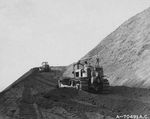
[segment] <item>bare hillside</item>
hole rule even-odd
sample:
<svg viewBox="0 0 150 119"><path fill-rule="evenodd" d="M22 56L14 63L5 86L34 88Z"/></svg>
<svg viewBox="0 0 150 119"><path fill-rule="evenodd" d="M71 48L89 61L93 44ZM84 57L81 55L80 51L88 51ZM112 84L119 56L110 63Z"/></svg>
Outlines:
<svg viewBox="0 0 150 119"><path fill-rule="evenodd" d="M119 116L126 115L139 115L137 116L143 115L150 118L150 93L148 89L142 89L122 87L111 87L111 90L109 94L96 94L88 92L75 90L76 89L66 88L59 89L55 86L57 85L57 81L62 75L61 70L54 70L50 72L44 73L46 72L40 73L32 69L23 76L0 94L0 119L115 119L118 114ZM59 68L54 68L57 69Z"/></svg>
<svg viewBox="0 0 150 119"><path fill-rule="evenodd" d="M117 29L108 36L94 48L81 59L92 58L88 61L93 65L95 64L95 58L98 56L100 59L100 63L104 68L104 73L108 78L112 86L110 88L110 92L107 94L88 92L81 90L77 90L69 88L57 88L57 81L63 76L72 76L72 65L68 66L68 67L64 74L65 67L52 67L52 70L49 72L39 72L36 67L32 69L26 73L20 78L7 88L0 94L0 119L114 119L118 116L133 115L138 116L145 116L145 118L150 118L150 89L145 89L150 87L150 47L150 8L133 17L124 23ZM121 117L124 118L130 118L128 117Z"/></svg>
<svg viewBox="0 0 150 119"><path fill-rule="evenodd" d="M135 87L150 88L150 8L138 14L131 18L125 22L118 28L113 32L105 38L93 49L83 57L83 59L85 58L94 57L90 60L91 64L94 64L96 55L100 58L100 63L104 68L104 72L109 78L110 83L114 86L117 85L122 85L126 86ZM72 68L72 66L69 66L67 71L66 71L64 75L67 76L71 76L71 72L70 71Z"/></svg>

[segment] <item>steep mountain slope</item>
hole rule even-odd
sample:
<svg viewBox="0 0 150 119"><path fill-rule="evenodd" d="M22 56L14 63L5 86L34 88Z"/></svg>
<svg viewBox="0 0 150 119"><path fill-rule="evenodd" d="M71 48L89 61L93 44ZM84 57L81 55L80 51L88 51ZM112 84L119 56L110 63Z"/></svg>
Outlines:
<svg viewBox="0 0 150 119"><path fill-rule="evenodd" d="M110 90L111 90L110 94L95 94L88 92L82 91L78 91L74 89L65 88L61 89L56 88L57 80L62 77L63 71L66 69L63 67L52 67L52 71L47 73L43 72L41 73L37 72L36 68L32 69L16 81L0 94L0 119L111 119L116 118L117 115L121 116L124 115L143 115L150 118L150 90L141 88L132 88L121 86L111 87ZM108 36L86 55L81 59L92 58L88 61L93 65L95 64L95 58L98 56L100 59L100 63L104 68L104 72L109 78L111 85L122 85L134 87L139 87L150 88L150 67L149 69L150 61L150 19L150 8L141 13L136 15L121 25L121 26ZM70 65L67 70L64 74L64 76L72 76L72 65Z"/></svg>
<svg viewBox="0 0 150 119"><path fill-rule="evenodd" d="M94 64L97 54L100 59L100 63L104 68L104 72L109 78L110 84L113 85L123 85L127 86L136 87L150 88L150 8L149 8L144 11L136 15L125 22L118 28L113 32L101 41L98 45L82 58L82 59L86 58L93 57L89 62L92 64ZM64 75L67 76L71 76L71 72L70 71L72 68L72 66L69 66L67 71L66 71Z"/></svg>

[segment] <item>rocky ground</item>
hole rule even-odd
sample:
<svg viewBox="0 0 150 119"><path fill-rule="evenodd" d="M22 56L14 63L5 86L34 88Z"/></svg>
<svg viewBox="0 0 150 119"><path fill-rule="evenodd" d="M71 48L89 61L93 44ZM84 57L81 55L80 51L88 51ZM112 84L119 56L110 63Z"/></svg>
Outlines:
<svg viewBox="0 0 150 119"><path fill-rule="evenodd" d="M33 72L28 74L20 79L19 78L19 82L15 83L8 88L0 94L0 119L112 119L117 117L115 116L128 115L146 115L150 117L150 90L146 89L133 88L123 87L111 87L109 94L95 94L91 92L80 91L73 89L66 89L68 88L59 89L56 87L58 78L61 78L62 74L61 70L53 70L52 72L46 73Z"/></svg>

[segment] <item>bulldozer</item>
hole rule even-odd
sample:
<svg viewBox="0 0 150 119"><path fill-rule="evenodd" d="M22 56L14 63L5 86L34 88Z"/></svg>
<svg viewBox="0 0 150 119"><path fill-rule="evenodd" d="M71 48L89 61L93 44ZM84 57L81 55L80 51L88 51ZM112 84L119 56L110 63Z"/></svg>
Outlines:
<svg viewBox="0 0 150 119"><path fill-rule="evenodd" d="M50 67L48 63L49 62L42 62L41 66L42 65L40 68L39 66L39 72L50 72Z"/></svg>
<svg viewBox="0 0 150 119"><path fill-rule="evenodd" d="M86 60L84 64L80 61L79 61L73 65L73 70L72 72L74 76L73 78L63 78L59 80L58 81L58 87L61 88L65 87L70 88L75 88L79 90L91 91L98 92L109 92L109 82L104 74L103 69L104 68L99 65L99 60L97 57L97 62L96 64L98 65L93 66L89 65L87 61Z"/></svg>

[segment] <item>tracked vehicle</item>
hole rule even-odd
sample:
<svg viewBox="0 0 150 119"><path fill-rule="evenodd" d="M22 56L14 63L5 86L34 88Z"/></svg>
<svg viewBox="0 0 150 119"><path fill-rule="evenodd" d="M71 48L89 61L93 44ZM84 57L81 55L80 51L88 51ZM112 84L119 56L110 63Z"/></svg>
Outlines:
<svg viewBox="0 0 150 119"><path fill-rule="evenodd" d="M43 66L39 67L39 72L50 72L50 70L51 70L49 65L48 62L42 62L41 66L42 65Z"/></svg>
<svg viewBox="0 0 150 119"><path fill-rule="evenodd" d="M58 87L61 88L65 87L70 88L75 88L81 90L91 91L100 92L109 92L109 82L106 78L106 76L104 76L103 68L99 66L99 59L97 59L97 65L93 66L90 66L86 60L84 63L81 63L81 61L79 61L73 65L73 72L72 72L74 76L73 78L65 78L58 80Z"/></svg>

